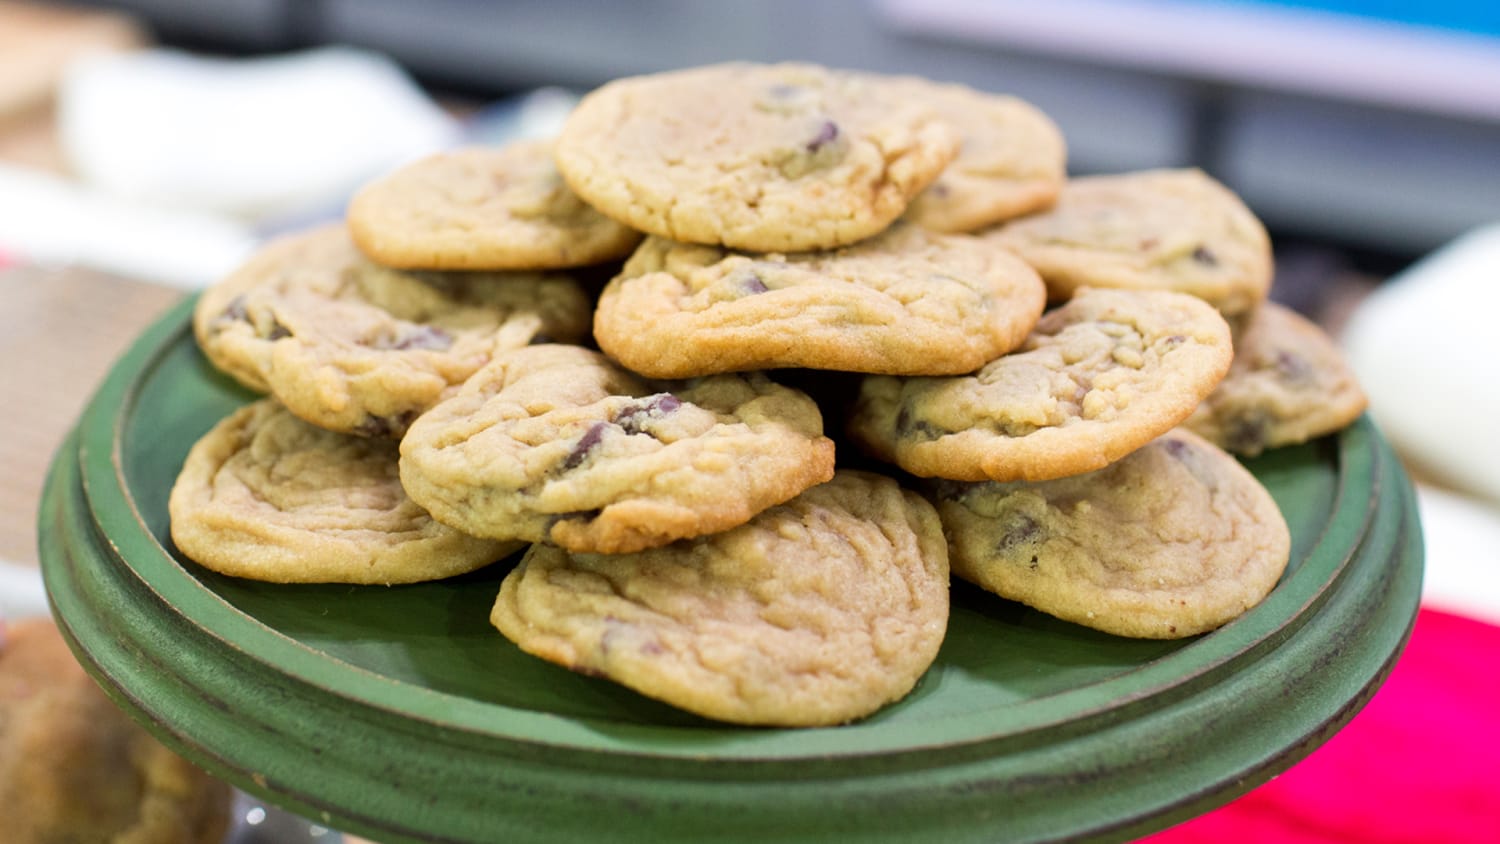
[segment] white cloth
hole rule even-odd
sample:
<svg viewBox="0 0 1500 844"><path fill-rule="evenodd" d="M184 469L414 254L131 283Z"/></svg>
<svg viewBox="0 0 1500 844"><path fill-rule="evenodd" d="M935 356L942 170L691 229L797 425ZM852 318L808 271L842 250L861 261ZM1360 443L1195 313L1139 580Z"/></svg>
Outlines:
<svg viewBox="0 0 1500 844"><path fill-rule="evenodd" d="M252 222L303 214L343 201L360 184L414 158L454 144L460 128L387 57L350 48L332 47L268 58L240 59L207 58L166 50L86 57L70 67L59 92L59 128L65 156L82 181L118 197L153 205L227 214Z"/></svg>

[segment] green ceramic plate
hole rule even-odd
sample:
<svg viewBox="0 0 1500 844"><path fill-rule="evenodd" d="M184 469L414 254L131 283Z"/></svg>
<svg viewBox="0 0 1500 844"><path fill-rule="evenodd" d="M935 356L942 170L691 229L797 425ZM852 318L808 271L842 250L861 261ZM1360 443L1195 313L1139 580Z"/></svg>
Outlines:
<svg viewBox="0 0 1500 844"><path fill-rule="evenodd" d="M55 610L81 658L117 700L180 752L246 790L338 827L393 842L795 840L983 841L1124 838L1167 825L1229 799L1285 768L1333 734L1374 692L1404 643L1417 609L1421 574L1420 539L1410 487L1375 428L1365 420L1338 436L1273 453L1250 463L1290 520L1295 545L1287 575L1264 603L1215 633L1180 642L1131 641L1063 623L957 583L948 637L935 665L907 699L854 726L799 731L734 728L698 719L604 681L577 675L522 654L488 626L487 613L510 560L452 581L401 587L279 586L221 577L189 562L171 547L165 502L188 447L220 418L252 397L209 368L191 340L188 302L166 316L116 365L54 463L40 518L42 560Z"/></svg>

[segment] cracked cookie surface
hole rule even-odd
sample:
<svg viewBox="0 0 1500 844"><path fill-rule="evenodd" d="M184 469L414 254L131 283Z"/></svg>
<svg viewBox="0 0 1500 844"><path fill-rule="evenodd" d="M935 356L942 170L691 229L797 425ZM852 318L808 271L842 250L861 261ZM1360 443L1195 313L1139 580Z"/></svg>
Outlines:
<svg viewBox="0 0 1500 844"><path fill-rule="evenodd" d="M1234 193L1198 169L1140 171L1122 174L1084 177L1068 180L1052 209L1006 223L984 235L1000 245L1013 250L1036 268L1047 283L1053 301L1067 300L1079 287L1176 290L1203 298L1228 315L1244 313L1267 297L1273 273L1270 238L1259 220Z"/></svg>
<svg viewBox="0 0 1500 844"><path fill-rule="evenodd" d="M888 100L925 102L960 132L962 143L958 155L924 191L910 203L904 218L931 230L946 232L972 232L1018 216L1048 208L1054 203L1066 179L1066 145L1060 129L1043 112L1019 98L976 90L962 85L936 82L916 77L893 77L880 84Z"/></svg>
<svg viewBox="0 0 1500 844"><path fill-rule="evenodd" d="M1100 469L1183 421L1220 381L1231 364L1230 330L1218 312L1197 298L1174 292L1084 289L1067 304L1044 315L1021 348L990 363L971 376L940 378L865 377L849 425L851 435L873 454L919 476L971 481L1045 480Z"/></svg>
<svg viewBox="0 0 1500 844"><path fill-rule="evenodd" d="M935 234L913 224L901 224L854 246L827 252L748 254L648 237L602 294L595 315L595 336L602 349L631 369L655 377L683 377L728 371L788 367L896 374L951 374L971 372L1020 343L1041 314L1046 295L1040 277L1020 260L971 236Z"/></svg>
<svg viewBox="0 0 1500 844"><path fill-rule="evenodd" d="M625 257L640 240L640 234L595 211L565 185L553 162L551 141L522 141L505 147L471 148L441 153L407 166L361 189L350 202L347 219L351 235L363 252L387 267L451 270L537 270L576 267Z"/></svg>
<svg viewBox="0 0 1500 844"><path fill-rule="evenodd" d="M334 433L303 422L271 399L263 399L242 408L219 423L191 449L169 498L172 539L181 551L196 562L226 575L280 583L396 584L432 580L475 570L521 548L520 544L473 538L435 521L408 496L400 485L396 442Z"/></svg>
<svg viewBox="0 0 1500 844"><path fill-rule="evenodd" d="M1259 603L1272 589L1290 560L1290 534L1284 518L1266 489L1231 456L1195 435L1177 428L1102 470L1038 483L932 483L931 490L951 543L953 573L993 592L1058 617L1118 635L1147 638L1182 638L1215 629Z"/></svg>
<svg viewBox="0 0 1500 844"><path fill-rule="evenodd" d="M398 271L372 263L358 251L342 226L329 226L275 240L227 278L204 292L194 311L194 328L200 347L216 366L254 390L271 393L299 417L330 430L362 435L399 438L413 418L486 363L496 352L525 345L542 338L571 342L586 335L592 307L579 283L563 274Z"/></svg>
<svg viewBox="0 0 1500 844"><path fill-rule="evenodd" d="M926 104L882 98L876 76L810 65L731 63L616 80L587 95L565 123L555 153L558 168L575 191L597 209L631 227L674 240L765 252L833 248L874 235L895 220L956 154L961 139Z"/></svg>
<svg viewBox="0 0 1500 844"><path fill-rule="evenodd" d="M687 382L654 383L624 370L597 352L577 347L546 344L506 353L471 378L457 394L417 419L402 442L401 476L407 490L438 519L475 535L553 543L577 551L627 552L732 527L832 476L835 446L823 435L821 414L813 400L760 374L712 376Z"/></svg>
<svg viewBox="0 0 1500 844"><path fill-rule="evenodd" d="M571 554L549 546L534 546L503 583L490 620L525 651L584 673L599 675L708 718L748 724L792 726L833 725L861 717L907 694L933 661L945 634L949 610L947 546L932 506L887 477L841 470L835 477L729 531L630 555Z"/></svg>
<svg viewBox="0 0 1500 844"><path fill-rule="evenodd" d="M1343 429L1360 417L1368 402L1353 372L1332 339L1320 327L1282 305L1267 301L1244 318L1244 324L1234 333L1235 357L1227 376L1186 421L1185 426L1224 449L1253 457L1266 449L1299 443Z"/></svg>

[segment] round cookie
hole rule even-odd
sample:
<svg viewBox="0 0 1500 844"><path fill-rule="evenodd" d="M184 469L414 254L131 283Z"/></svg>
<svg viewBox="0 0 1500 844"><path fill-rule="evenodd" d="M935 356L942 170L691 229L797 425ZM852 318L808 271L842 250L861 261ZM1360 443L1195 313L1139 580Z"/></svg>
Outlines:
<svg viewBox="0 0 1500 844"><path fill-rule="evenodd" d="M134 844L221 844L229 826L231 789L168 750L112 703L74 658L55 625L50 620L36 619L8 624L0 620L0 806L4 810L3 839L8 844L59 844L63 842L114 842Z"/></svg>
<svg viewBox="0 0 1500 844"><path fill-rule="evenodd" d="M652 377L686 377L719 372L781 367L795 367L893 374L953 374L971 372L1022 342L1045 305L1045 289L1034 271L1013 256L971 236L935 234L912 224L898 224L880 235L850 247L828 252L747 255L649 237L602 293L595 315L594 333L600 348L629 368Z"/></svg>
<svg viewBox="0 0 1500 844"><path fill-rule="evenodd" d="M932 183L910 203L904 218L932 230L946 232L973 232L1012 218L1051 207L1066 180L1066 145L1061 131L1047 115L1018 97L983 92L962 85L939 83L916 77L895 77L882 84L884 95L893 100L923 102L935 108L940 118L954 126L963 138L959 154Z"/></svg>
<svg viewBox="0 0 1500 844"><path fill-rule="evenodd" d="M1340 430L1353 422L1365 410L1367 399L1340 350L1321 328L1288 308L1268 300L1249 314L1234 335L1235 357L1227 376L1185 422L1185 426L1224 449L1251 457L1267 449L1304 442Z"/></svg>
<svg viewBox="0 0 1500 844"><path fill-rule="evenodd" d="M204 292L195 309L194 327L200 346L214 364L254 390L271 393L299 417L330 430L369 436L399 437L413 418L486 363L497 352L544 339L573 341L587 334L591 306L581 286L566 275L526 273L412 273L374 265L358 251L342 226L329 226L273 241L228 278Z"/></svg>
<svg viewBox="0 0 1500 844"><path fill-rule="evenodd" d="M1290 560L1290 532L1276 504L1261 484L1231 456L1193 434L1177 428L1105 468L1091 473L1037 483L933 484L934 498L948 536L954 573L1004 597L1016 600L1060 618L1122 636L1163 639L1185 637L1217 628L1260 602L1274 586Z"/></svg>
<svg viewBox="0 0 1500 844"><path fill-rule="evenodd" d="M1004 224L985 236L1019 254L1042 274L1053 300L1067 300L1080 286L1174 290L1204 298L1227 315L1243 314L1267 297L1273 273L1270 239L1262 224L1235 194L1198 169L1147 171L1072 179L1064 186L1053 209Z"/></svg>
<svg viewBox="0 0 1500 844"><path fill-rule="evenodd" d="M625 553L732 527L832 476L835 446L822 433L821 415L814 401L759 374L715 376L685 383L651 383L621 369L599 353L579 347L546 344L506 353L471 378L457 394L417 419L401 443L401 480L411 496L437 519L474 535L553 543L572 550Z"/></svg>
<svg viewBox="0 0 1500 844"><path fill-rule="evenodd" d="M633 228L670 239L762 252L828 249L874 235L889 225L956 155L960 141L957 132L921 102L883 98L877 76L794 63L770 65L731 63L615 80L586 95L564 125L555 150L556 164L571 187L593 207Z"/></svg>
<svg viewBox="0 0 1500 844"><path fill-rule="evenodd" d="M851 435L873 454L917 475L971 481L1046 480L1098 469L1118 459L1183 421L1224 376L1232 357L1230 330L1218 312L1197 298L1174 292L1082 289L1070 303L1046 314L1019 350L995 360L971 376L944 378L866 377L849 424Z"/></svg>
<svg viewBox="0 0 1500 844"><path fill-rule="evenodd" d="M538 270L581 266L625 257L640 240L640 234L602 215L584 203L562 180L553 162L551 141L524 141L500 148L472 148L440 153L400 169L358 191L348 207L347 222L354 241L370 258L388 267L452 270Z"/></svg>
<svg viewBox="0 0 1500 844"><path fill-rule="evenodd" d="M945 635L949 611L947 547L933 507L889 478L841 470L835 477L729 531L630 555L571 554L556 548L535 545L503 582L490 620L525 651L580 672L601 676L705 717L746 724L790 726L834 725L864 716L908 693L932 662Z"/></svg>
<svg viewBox="0 0 1500 844"><path fill-rule="evenodd" d="M333 433L302 422L270 398L240 408L209 431L190 451L169 498L171 536L180 551L203 566L231 576L281 583L397 584L434 580L475 570L520 549L521 545L470 537L433 520L408 497L400 485L396 442Z"/></svg>

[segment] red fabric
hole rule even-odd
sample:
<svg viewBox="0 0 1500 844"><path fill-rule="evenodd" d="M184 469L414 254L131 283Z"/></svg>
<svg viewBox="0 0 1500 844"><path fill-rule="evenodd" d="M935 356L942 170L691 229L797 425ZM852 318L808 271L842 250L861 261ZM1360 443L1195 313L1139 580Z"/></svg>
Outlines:
<svg viewBox="0 0 1500 844"><path fill-rule="evenodd" d="M1219 844L1238 842L1277 844L1500 844L1500 657L1500 628L1477 620L1423 608L1407 648L1384 685L1345 729L1284 774L1224 807L1143 840L1151 844Z"/></svg>

